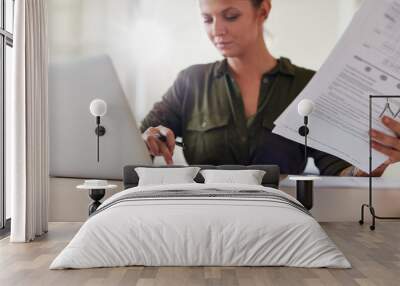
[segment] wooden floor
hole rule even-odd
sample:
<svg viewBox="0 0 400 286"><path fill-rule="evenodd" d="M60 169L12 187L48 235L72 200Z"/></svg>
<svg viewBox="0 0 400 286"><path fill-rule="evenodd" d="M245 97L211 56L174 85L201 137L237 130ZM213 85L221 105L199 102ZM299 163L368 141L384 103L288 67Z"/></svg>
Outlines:
<svg viewBox="0 0 400 286"><path fill-rule="evenodd" d="M239 286L284 285L365 285L400 286L400 222L379 222L376 232L371 232L367 226L360 226L355 223L332 223L322 224L324 228L332 239L344 253L353 265L353 269L347 270L321 269L307 269L276 267L182 267L175 268L155 267L134 267L101 269L53 271L48 270L49 264L73 236L82 224L79 223L51 223L49 233L41 239L29 244L10 244L7 238L0 241L0 286L35 285L66 285L70 286L79 285L132 285L143 286L164 285L169 286L190 285L209 286L214 285Z"/></svg>

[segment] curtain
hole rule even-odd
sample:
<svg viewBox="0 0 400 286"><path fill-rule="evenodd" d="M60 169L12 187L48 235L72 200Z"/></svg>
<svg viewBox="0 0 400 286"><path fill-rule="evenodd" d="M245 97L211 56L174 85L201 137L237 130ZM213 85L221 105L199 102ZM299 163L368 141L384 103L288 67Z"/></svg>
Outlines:
<svg viewBox="0 0 400 286"><path fill-rule="evenodd" d="M9 152L9 176L11 192L11 242L28 242L48 231L48 192L49 188L48 131L48 57L47 30L47 19L46 0L19 0L15 2L14 43L13 51L14 55L13 88L10 100L10 111L7 115L10 127L5 136L10 136L9 140L10 144L6 147Z"/></svg>

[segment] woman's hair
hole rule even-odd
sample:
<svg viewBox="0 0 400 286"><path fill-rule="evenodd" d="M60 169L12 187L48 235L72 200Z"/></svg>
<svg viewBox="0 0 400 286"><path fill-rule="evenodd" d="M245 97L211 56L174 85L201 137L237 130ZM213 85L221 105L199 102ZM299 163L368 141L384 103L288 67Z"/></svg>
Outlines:
<svg viewBox="0 0 400 286"><path fill-rule="evenodd" d="M259 8L264 0L251 0L252 3L255 8Z"/></svg>
<svg viewBox="0 0 400 286"><path fill-rule="evenodd" d="M264 0L251 0L252 3L255 8L259 8ZM271 2L271 0L269 0L267 1Z"/></svg>

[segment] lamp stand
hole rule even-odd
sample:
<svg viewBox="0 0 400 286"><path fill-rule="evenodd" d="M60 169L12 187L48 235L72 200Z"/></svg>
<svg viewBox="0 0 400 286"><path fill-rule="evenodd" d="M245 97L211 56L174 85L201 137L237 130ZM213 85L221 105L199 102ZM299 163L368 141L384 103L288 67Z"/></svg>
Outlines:
<svg viewBox="0 0 400 286"><path fill-rule="evenodd" d="M95 134L97 135L97 162L99 162L99 138L100 136L104 136L106 132L106 129L102 126L100 124L100 116L97 116L96 118L96 122L97 126L95 130Z"/></svg>
<svg viewBox="0 0 400 286"><path fill-rule="evenodd" d="M313 206L313 180L302 179L298 179L297 181L296 179L296 199L302 203L306 209L311 210ZM307 147L307 137L309 133L308 122L308 116L304 116L304 124L303 126L299 128L299 134L305 138L304 151L304 161L306 165L308 160Z"/></svg>
<svg viewBox="0 0 400 286"><path fill-rule="evenodd" d="M90 189L89 192L89 196L93 201L89 206L88 210L89 214L89 216L97 210L97 209L101 204L100 200L104 197L105 193L105 189Z"/></svg>
<svg viewBox="0 0 400 286"><path fill-rule="evenodd" d="M305 163L307 164L308 157L307 150L307 136L309 133L308 122L308 116L304 116L304 124L303 126L299 128L299 134L304 137L305 137L304 154Z"/></svg>
<svg viewBox="0 0 400 286"><path fill-rule="evenodd" d="M313 207L313 180L297 180L296 183L296 199L302 203L307 210L311 210Z"/></svg>

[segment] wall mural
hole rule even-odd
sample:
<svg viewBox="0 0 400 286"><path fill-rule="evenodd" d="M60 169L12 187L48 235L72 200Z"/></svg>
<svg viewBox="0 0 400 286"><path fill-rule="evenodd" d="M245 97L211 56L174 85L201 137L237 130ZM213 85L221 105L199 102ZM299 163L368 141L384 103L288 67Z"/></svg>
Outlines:
<svg viewBox="0 0 400 286"><path fill-rule="evenodd" d="M140 125L159 100L169 91L181 71L192 65L209 63L222 60L224 56L220 49L211 42L207 35L207 24L199 0L52 0L48 0L49 18L50 64L49 84L51 164L51 175L59 177L95 178L116 179L122 177L122 165L151 163L150 155L141 135ZM273 2L273 7L264 26L264 37L269 51L276 58L283 56L291 59L294 64L315 70L319 68L333 47L359 5L359 1L304 0L300 1L282 0ZM203 132L202 140L208 137L203 146L198 145L183 153L181 147L170 151L174 165L201 162L210 152L203 153L196 159L190 155L202 148L228 154L234 162L248 163L239 158L242 151L228 151L217 144L207 148L219 136L215 130L224 126L226 118L212 114L211 108L184 125L191 124L191 140L199 142L193 132ZM105 133L98 138L96 133L97 119L89 109L90 103L96 99L105 100L108 111L100 118ZM300 170L283 166L283 170L297 172ZM156 163L165 163L163 159L157 158ZM97 161L97 146L99 146L99 161ZM162 141L168 140L167 136L161 136ZM316 21L320 23L317 28Z"/></svg>

